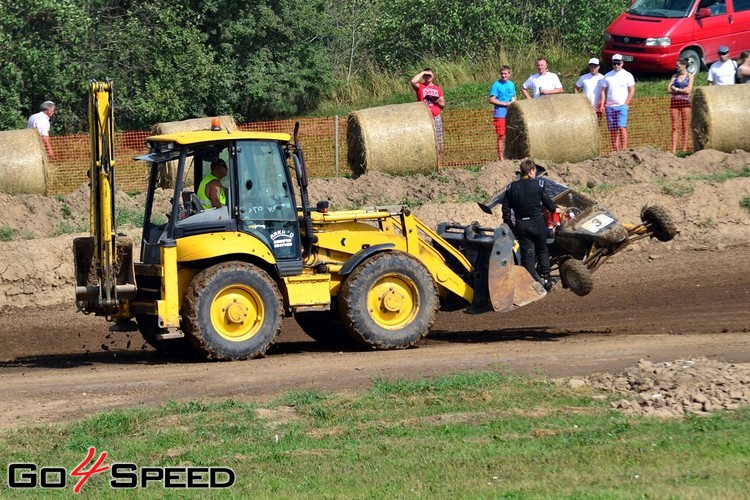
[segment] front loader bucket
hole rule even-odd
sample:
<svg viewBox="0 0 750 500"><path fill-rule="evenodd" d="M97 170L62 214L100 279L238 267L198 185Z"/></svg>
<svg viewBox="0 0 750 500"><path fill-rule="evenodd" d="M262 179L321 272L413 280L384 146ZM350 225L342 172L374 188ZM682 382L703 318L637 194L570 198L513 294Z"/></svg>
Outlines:
<svg viewBox="0 0 750 500"><path fill-rule="evenodd" d="M495 239L488 263L487 278L487 286L489 297L489 302L493 311L507 312L535 301L545 296L546 292L541 284L532 277L525 268L514 264L513 251L514 240L511 233L505 228L508 226L502 226L495 231Z"/></svg>

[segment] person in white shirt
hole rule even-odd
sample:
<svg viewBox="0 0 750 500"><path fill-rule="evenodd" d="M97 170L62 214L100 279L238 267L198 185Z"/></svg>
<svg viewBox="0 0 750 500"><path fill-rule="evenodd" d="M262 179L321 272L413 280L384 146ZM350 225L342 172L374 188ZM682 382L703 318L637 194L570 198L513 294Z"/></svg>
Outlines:
<svg viewBox="0 0 750 500"><path fill-rule="evenodd" d="M50 118L54 115L56 108L55 102L50 101L46 101L41 104L39 112L30 116L26 128L36 128L41 137L49 159L53 159L54 156L49 135L50 129Z"/></svg>
<svg viewBox="0 0 750 500"><path fill-rule="evenodd" d="M611 62L613 70L607 73L601 82L601 94L599 108L602 112L606 111L607 123L610 134L612 150L617 151L627 149L628 136L627 131L627 125L629 106L635 93L635 80L631 73L623 69L623 58L621 54L613 54Z"/></svg>
<svg viewBox="0 0 750 500"><path fill-rule="evenodd" d="M599 58L591 58L588 63L589 73L581 76L575 84L574 91L577 94L583 92L592 104L597 114L597 123L601 122L602 113L599 109L599 105L601 100L601 81L605 76L599 73L600 65Z"/></svg>
<svg viewBox="0 0 750 500"><path fill-rule="evenodd" d="M707 76L708 85L731 85L735 84L735 77L737 69L737 63L729 57L729 48L726 46L720 46L718 52L720 60L711 65Z"/></svg>
<svg viewBox="0 0 750 500"><path fill-rule="evenodd" d="M527 99L537 98L544 95L556 94L563 93L563 87L558 76L554 73L548 71L546 58L539 58L536 65L538 72L530 76L524 83L522 87L522 92ZM530 96L528 90L533 91Z"/></svg>

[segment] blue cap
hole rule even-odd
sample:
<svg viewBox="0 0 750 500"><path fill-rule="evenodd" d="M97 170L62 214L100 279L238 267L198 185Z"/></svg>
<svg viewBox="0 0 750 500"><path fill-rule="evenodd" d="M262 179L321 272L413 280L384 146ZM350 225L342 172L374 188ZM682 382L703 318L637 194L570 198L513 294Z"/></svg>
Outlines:
<svg viewBox="0 0 750 500"><path fill-rule="evenodd" d="M729 53L729 49L727 46L723 45L718 48L718 53L721 54L725 54Z"/></svg>

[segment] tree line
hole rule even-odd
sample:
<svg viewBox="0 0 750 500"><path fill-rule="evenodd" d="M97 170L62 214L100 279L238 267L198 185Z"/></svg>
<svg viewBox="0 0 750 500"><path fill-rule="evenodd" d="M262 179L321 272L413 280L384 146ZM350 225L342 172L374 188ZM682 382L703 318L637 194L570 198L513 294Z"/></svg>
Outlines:
<svg viewBox="0 0 750 500"><path fill-rule="evenodd" d="M628 0L531 0L524 2L509 0L148 0L0 0L0 130L22 128L41 102L50 99L58 104L52 131L59 134L78 133L87 129L87 87L90 79L112 78L115 84L117 126L124 130L144 130L159 122L211 115L233 115L239 122L283 118L314 111L318 104L328 98L335 85L347 85L364 67L379 67L409 75L424 59L479 58L501 50L520 51L532 44L562 44L569 50L589 53L599 51L605 26L628 5Z"/></svg>

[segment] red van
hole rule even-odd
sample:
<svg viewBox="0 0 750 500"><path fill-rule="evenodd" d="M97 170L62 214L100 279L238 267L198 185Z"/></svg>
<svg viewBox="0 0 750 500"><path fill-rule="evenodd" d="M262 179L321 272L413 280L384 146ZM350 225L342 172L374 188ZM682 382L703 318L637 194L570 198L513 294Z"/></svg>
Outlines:
<svg viewBox="0 0 750 500"><path fill-rule="evenodd" d="M730 57L736 58L741 51L750 49L750 0L635 0L627 10L608 26L605 33L605 44L601 54L607 63L616 52L622 54L628 70L644 72L665 72L674 70L677 59L682 56L689 60L688 70L694 74L718 59L717 49L724 44L730 49Z"/></svg>

